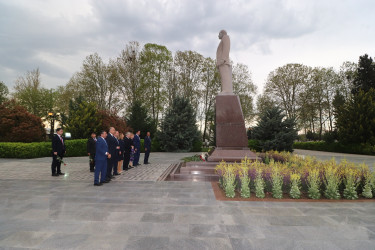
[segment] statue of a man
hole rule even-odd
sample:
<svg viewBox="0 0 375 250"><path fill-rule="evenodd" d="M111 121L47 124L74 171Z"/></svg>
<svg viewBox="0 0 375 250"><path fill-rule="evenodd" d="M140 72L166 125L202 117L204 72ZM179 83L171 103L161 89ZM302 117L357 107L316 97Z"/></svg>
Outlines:
<svg viewBox="0 0 375 250"><path fill-rule="evenodd" d="M232 81L232 68L230 62L229 56L230 48L230 39L225 30L221 30L218 37L221 41L217 49L216 58L216 65L219 71L221 77L222 89L222 94L232 94L233 92Z"/></svg>

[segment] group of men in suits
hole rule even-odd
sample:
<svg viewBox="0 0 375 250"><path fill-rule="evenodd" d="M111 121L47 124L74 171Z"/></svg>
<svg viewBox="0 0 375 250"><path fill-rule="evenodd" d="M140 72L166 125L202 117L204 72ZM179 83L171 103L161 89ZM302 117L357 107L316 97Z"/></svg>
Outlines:
<svg viewBox="0 0 375 250"><path fill-rule="evenodd" d="M133 167L140 165L139 160L141 148L140 147L140 130L134 136L131 132L127 132L123 140L124 141L119 141L118 136L115 136L119 133L112 126L105 138L106 145L97 145L96 144L94 186L100 186L111 181L115 176L119 174L117 170L118 161L123 160L123 170L127 172L130 167L129 164L131 156L132 148L134 148L134 156ZM107 149L107 155L106 167L104 162L102 162L98 165L96 158L99 151L103 156L103 149ZM147 145L145 148L148 153L145 159L144 163L148 165L148 156L151 150L151 142L150 133L148 132L146 137ZM102 168L106 168L106 173L105 177L104 177ZM100 182L99 180L99 173L103 173L101 175ZM98 146L103 147L98 150ZM90 163L90 171L91 169L91 161Z"/></svg>
<svg viewBox="0 0 375 250"><path fill-rule="evenodd" d="M90 160L90 172L94 172L94 185L99 186L109 182L118 175L117 166L119 161L123 159L123 170L126 171L130 168L129 166L132 150L134 147L134 156L133 167L140 165L139 162L141 148L140 139L140 130L134 135L128 131L123 141L119 141L115 128L111 127L108 132L102 130L97 138L96 133L92 132L87 144L87 150ZM52 176L56 176L65 175L61 171L61 163L66 151L64 140L62 136L63 132L63 128L58 128L52 140L52 156L53 158L51 168ZM149 164L148 160L151 149L151 143L150 132L147 132L144 142L145 153L144 164Z"/></svg>

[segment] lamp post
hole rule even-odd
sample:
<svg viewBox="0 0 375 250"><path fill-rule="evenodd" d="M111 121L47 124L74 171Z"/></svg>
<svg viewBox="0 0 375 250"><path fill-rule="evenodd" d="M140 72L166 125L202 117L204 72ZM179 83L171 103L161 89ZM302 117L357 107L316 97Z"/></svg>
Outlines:
<svg viewBox="0 0 375 250"><path fill-rule="evenodd" d="M50 135L50 139L52 139L54 134L54 130L55 114L53 112L49 112L48 114L48 118L49 117L51 121L50 120L51 124Z"/></svg>

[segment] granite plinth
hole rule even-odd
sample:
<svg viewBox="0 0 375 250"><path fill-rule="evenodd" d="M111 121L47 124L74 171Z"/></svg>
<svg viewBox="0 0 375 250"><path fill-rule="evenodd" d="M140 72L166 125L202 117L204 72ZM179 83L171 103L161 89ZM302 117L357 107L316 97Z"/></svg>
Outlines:
<svg viewBox="0 0 375 250"><path fill-rule="evenodd" d="M247 139L245 123L243 115L239 97L233 94L219 94L216 98L216 148L212 154L208 158L208 162L218 162L222 161L233 162L239 162L246 157L247 159L254 160L258 159L255 153L251 152L248 147L248 139Z"/></svg>
<svg viewBox="0 0 375 250"><path fill-rule="evenodd" d="M216 96L216 147L232 147L240 149L248 147L248 143L245 124L239 97L233 94L226 95L220 95Z"/></svg>

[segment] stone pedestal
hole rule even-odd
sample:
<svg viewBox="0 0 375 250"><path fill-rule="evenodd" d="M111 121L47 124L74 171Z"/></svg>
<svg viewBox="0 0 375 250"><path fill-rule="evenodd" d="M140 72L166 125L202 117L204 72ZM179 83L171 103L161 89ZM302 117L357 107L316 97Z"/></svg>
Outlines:
<svg viewBox="0 0 375 250"><path fill-rule="evenodd" d="M245 123L241 106L239 96L232 94L219 94L216 98L216 148L212 154L208 157L208 161L213 162L218 162L223 160L229 162L239 162L246 157L249 159L256 160L257 156L249 150L248 145L248 139L247 139Z"/></svg>

